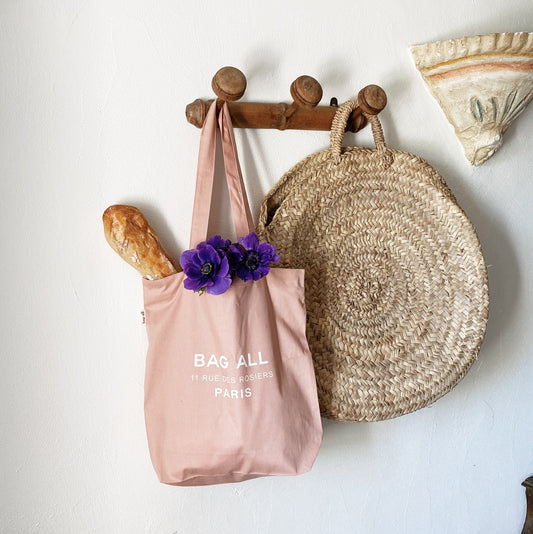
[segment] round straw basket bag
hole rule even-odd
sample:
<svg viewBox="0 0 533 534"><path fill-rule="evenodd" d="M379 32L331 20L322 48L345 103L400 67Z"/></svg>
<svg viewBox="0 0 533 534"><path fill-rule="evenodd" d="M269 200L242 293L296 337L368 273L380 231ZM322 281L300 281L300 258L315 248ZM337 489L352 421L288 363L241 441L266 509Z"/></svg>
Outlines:
<svg viewBox="0 0 533 534"><path fill-rule="evenodd" d="M263 201L257 230L261 237L276 246L283 267L304 268L306 273L307 335L314 361L322 416L339 420L374 421L400 416L426 406L452 389L464 376L477 356L485 333L489 302L486 266L475 230L439 174L421 158L411 154L387 148L377 116L366 116L371 124L376 148L341 147L346 121L357 102L351 101L340 106L332 125L330 148L309 156L288 171Z"/></svg>

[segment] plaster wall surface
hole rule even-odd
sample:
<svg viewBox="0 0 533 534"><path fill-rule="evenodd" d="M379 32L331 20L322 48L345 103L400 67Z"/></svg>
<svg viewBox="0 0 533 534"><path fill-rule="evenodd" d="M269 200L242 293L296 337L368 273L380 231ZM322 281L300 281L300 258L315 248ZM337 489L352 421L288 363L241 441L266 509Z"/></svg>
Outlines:
<svg viewBox="0 0 533 534"><path fill-rule="evenodd" d="M470 167L446 118L425 87L410 58L409 45L466 35L533 30L533 4L530 0L354 1L185 2L128 0L4 1L0 3L0 216L2 266L0 326L1 348L0 531L4 533L171 534L210 533L519 534L526 513L522 481L533 473L533 412L531 402L533 367L533 246L533 108L526 109L506 133L502 149L480 168ZM491 308L487 334L477 362L454 390L428 408L390 421L364 424L324 422L324 441L312 472L298 477L257 479L245 483L199 488L176 488L159 484L150 464L143 421L143 388L146 335L141 321L142 297L140 276L111 250L103 237L101 214L108 205L125 202L141 208L175 258L187 247L200 131L185 121L185 105L198 97L211 98L210 78L224 64L239 67L249 79L244 100L289 101L290 82L303 73L316 77L324 87L324 101L335 95L341 102L355 96L361 87L374 82L386 89L389 104L381 116L388 146L421 155L442 174L478 231L489 271ZM236 131L239 152L255 217L263 196L284 172L308 154L327 147L328 132ZM371 147L369 128L346 141ZM225 232L229 223L220 210L216 228Z"/></svg>

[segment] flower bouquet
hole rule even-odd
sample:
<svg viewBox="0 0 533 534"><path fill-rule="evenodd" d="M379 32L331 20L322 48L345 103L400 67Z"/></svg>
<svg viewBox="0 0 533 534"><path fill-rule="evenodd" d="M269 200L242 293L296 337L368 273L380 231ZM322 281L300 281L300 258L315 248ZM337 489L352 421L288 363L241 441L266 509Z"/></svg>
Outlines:
<svg viewBox="0 0 533 534"><path fill-rule="evenodd" d="M185 288L201 294L205 292L214 295L220 295L228 290L235 276L245 281L256 281L267 275L270 270L270 266L278 262L280 258L276 253L275 247L265 242L260 242L255 232L251 232L236 243L223 239L220 235L216 235L198 244L196 248L184 251L180 258L180 263L186 276L184 283Z"/></svg>

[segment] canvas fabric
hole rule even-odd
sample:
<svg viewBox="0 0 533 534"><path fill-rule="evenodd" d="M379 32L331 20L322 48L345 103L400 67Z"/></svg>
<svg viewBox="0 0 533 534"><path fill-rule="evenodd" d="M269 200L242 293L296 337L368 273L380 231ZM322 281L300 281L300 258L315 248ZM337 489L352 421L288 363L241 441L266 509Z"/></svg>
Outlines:
<svg viewBox="0 0 533 534"><path fill-rule="evenodd" d="M253 283L235 279L229 289L221 295L198 294L183 287L185 274L181 272L159 280L143 280L143 288L148 344L145 383L145 420L151 460L161 482L174 485L201 485L234 482L267 475L296 475L310 470L320 447L322 430L313 364L306 338L306 317L304 293L304 271L300 269L272 268L267 276ZM214 103L209 110L201 135L197 182L192 220L190 249L206 239L215 171L215 157L217 142L217 111ZM254 230L229 114L225 104L218 114L227 183L237 237L241 237Z"/></svg>

